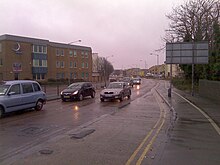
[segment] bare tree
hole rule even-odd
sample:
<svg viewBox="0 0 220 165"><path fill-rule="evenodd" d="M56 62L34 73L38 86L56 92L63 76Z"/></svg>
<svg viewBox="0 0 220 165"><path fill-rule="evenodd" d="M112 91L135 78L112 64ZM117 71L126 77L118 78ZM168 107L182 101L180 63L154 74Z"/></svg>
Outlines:
<svg viewBox="0 0 220 165"><path fill-rule="evenodd" d="M213 40L213 26L215 22L219 22L220 20L219 18L220 14L220 0L190 0L179 6L180 7L173 8L173 12L167 15L167 18L171 21L169 25L169 29L166 32L165 41L169 42L186 41L200 41L204 40L211 41Z"/></svg>

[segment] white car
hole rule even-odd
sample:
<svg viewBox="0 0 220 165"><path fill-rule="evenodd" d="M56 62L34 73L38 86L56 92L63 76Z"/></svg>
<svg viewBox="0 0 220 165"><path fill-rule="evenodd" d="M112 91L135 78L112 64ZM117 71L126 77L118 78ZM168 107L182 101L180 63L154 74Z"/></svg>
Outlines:
<svg viewBox="0 0 220 165"><path fill-rule="evenodd" d="M111 82L106 89L102 90L100 94L100 98L101 102L105 101L106 99L109 100L119 99L121 102L126 97L128 97L129 100L131 95L131 90L129 86L124 82Z"/></svg>

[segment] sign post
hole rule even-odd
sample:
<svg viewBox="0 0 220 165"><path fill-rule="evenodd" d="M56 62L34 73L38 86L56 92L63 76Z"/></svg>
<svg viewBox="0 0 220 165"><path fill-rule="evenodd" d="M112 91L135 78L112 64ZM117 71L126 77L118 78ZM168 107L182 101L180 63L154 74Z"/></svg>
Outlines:
<svg viewBox="0 0 220 165"><path fill-rule="evenodd" d="M166 64L171 64L171 73L172 71L172 64L191 64L192 66L192 97L194 94L194 64L207 64L208 62L208 42L204 41L200 42L184 42L170 43L166 43ZM171 97L171 86L170 88L170 92L168 89L168 96ZM171 75L171 84L172 82L172 73ZM173 84L169 85L172 86L172 85Z"/></svg>

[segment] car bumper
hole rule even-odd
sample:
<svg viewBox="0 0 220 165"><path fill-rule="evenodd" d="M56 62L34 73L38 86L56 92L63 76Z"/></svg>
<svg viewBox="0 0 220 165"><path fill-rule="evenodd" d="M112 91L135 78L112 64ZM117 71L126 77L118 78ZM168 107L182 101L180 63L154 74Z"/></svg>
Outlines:
<svg viewBox="0 0 220 165"><path fill-rule="evenodd" d="M119 99L121 97L118 93L118 95L100 95L100 99Z"/></svg>
<svg viewBox="0 0 220 165"><path fill-rule="evenodd" d="M73 100L78 99L78 95L77 94L75 95L61 95L61 99L66 100Z"/></svg>

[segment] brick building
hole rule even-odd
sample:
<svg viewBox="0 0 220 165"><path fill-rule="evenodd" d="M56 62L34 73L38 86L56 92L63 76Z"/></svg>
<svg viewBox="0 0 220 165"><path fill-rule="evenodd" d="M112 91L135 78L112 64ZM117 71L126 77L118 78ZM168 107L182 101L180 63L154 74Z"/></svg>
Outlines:
<svg viewBox="0 0 220 165"><path fill-rule="evenodd" d="M41 80L56 79L66 79L71 80L78 79L82 79L86 81L92 81L92 49L89 47L67 44L51 42L48 40L32 38L10 35L0 35L0 80L28 79Z"/></svg>

